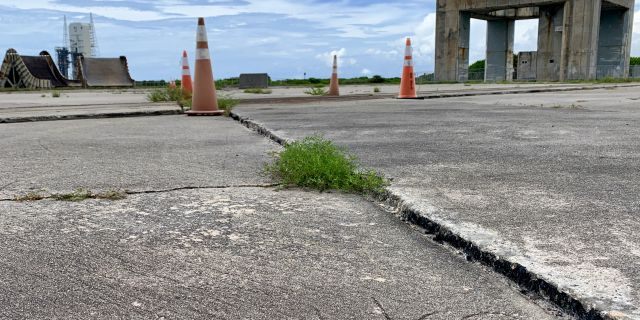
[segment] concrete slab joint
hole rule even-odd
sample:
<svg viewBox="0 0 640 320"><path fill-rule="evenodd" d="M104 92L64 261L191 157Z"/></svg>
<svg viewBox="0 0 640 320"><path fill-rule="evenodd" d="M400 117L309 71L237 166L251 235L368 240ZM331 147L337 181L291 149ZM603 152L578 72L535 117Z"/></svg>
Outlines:
<svg viewBox="0 0 640 320"><path fill-rule="evenodd" d="M538 48L535 54L536 61L525 66L528 80L535 75L535 80L548 81L581 80L591 80L605 78L627 78L629 74L629 62L635 0L502 0L490 1L438 0L437 5L435 70L435 78L439 81L456 81L463 82L468 81L470 18L487 20L487 43L485 81L510 81L514 78L513 57L514 20L539 18Z"/></svg>

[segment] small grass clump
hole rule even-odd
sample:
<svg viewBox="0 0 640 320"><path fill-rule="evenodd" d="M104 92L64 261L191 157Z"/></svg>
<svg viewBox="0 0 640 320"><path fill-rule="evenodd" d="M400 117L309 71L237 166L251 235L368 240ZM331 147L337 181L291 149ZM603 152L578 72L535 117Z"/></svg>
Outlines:
<svg viewBox="0 0 640 320"><path fill-rule="evenodd" d="M244 93L257 94L271 94L272 92L273 91L269 89L257 88L250 88L244 90Z"/></svg>
<svg viewBox="0 0 640 320"><path fill-rule="evenodd" d="M13 199L16 201L20 202L37 201L42 200L46 197L39 192L33 191L26 194L17 196Z"/></svg>
<svg viewBox="0 0 640 320"><path fill-rule="evenodd" d="M303 92L306 94L317 96L327 95L328 92L325 88L321 86L317 87L312 87L305 91Z"/></svg>
<svg viewBox="0 0 640 320"><path fill-rule="evenodd" d="M120 200L125 199L126 197L126 193L122 191L112 190L100 193L94 193L89 190L80 188L70 193L62 194L55 194L50 197L53 199L59 201L78 202L90 199Z"/></svg>
<svg viewBox="0 0 640 320"><path fill-rule="evenodd" d="M85 189L78 189L70 193L62 194L55 194L51 196L51 198L58 201L79 202L85 200L90 199L94 197L93 193L89 190Z"/></svg>
<svg viewBox="0 0 640 320"><path fill-rule="evenodd" d="M320 190L340 190L348 192L365 194L379 192L387 185L387 180L373 170L360 170L356 158L346 152L346 150L319 136L311 136L300 141L287 144L282 152L278 153L274 162L266 165L265 171L286 186L295 186Z"/></svg>
<svg viewBox="0 0 640 320"><path fill-rule="evenodd" d="M381 91L379 87L374 87L373 90L374 93L380 93Z"/></svg>
<svg viewBox="0 0 640 320"><path fill-rule="evenodd" d="M58 91L53 91L51 94L53 98L59 98L61 95L62 94Z"/></svg>
<svg viewBox="0 0 640 320"><path fill-rule="evenodd" d="M166 87L164 88L156 89L152 91L147 94L147 100L151 102L165 102L180 101L182 98L182 90L178 87Z"/></svg>
<svg viewBox="0 0 640 320"><path fill-rule="evenodd" d="M233 108L239 104L239 100L227 95L220 95L217 97L218 103L218 105L219 109L224 111L224 115L228 117L231 113Z"/></svg>

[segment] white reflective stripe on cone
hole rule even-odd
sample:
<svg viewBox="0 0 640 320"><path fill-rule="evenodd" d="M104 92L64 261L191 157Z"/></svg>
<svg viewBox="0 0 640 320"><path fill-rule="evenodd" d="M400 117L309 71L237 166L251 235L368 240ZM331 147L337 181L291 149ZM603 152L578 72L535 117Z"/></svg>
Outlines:
<svg viewBox="0 0 640 320"><path fill-rule="evenodd" d="M206 31L206 27L204 26L198 26L197 33L197 42L204 42L208 41L207 33Z"/></svg>
<svg viewBox="0 0 640 320"><path fill-rule="evenodd" d="M413 67L414 65L413 60L405 60L404 65L406 67Z"/></svg>
<svg viewBox="0 0 640 320"><path fill-rule="evenodd" d="M209 49L197 49L196 52L196 60L209 60L210 58L210 53Z"/></svg>
<svg viewBox="0 0 640 320"><path fill-rule="evenodd" d="M412 56L412 54L413 50L411 46L407 46L405 50L405 57L408 56Z"/></svg>

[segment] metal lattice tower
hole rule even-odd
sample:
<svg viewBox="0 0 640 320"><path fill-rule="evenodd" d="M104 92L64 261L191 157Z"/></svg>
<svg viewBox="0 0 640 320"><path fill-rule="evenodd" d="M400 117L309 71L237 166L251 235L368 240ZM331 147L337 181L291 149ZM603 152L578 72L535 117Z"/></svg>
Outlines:
<svg viewBox="0 0 640 320"><path fill-rule="evenodd" d="M97 38L96 34L96 30L94 22L92 13L90 13L91 34L91 52L93 57L95 57L99 56L99 50Z"/></svg>
<svg viewBox="0 0 640 320"><path fill-rule="evenodd" d="M68 26L66 16L64 16L63 42L61 47L56 47L55 49L57 56L57 60L60 72L65 77L69 77L69 70L70 64L69 57L70 53L69 48L70 43L69 42Z"/></svg>

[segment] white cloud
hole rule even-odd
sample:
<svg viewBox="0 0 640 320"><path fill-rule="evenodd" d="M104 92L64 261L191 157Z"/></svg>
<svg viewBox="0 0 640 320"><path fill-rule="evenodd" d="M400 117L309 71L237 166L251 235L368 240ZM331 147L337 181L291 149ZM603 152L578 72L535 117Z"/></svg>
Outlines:
<svg viewBox="0 0 640 320"><path fill-rule="evenodd" d="M333 56L337 56L339 66L343 66L347 64L349 65L353 65L357 64L357 60L354 58L346 58L347 51L345 48L341 48L341 49L316 55L316 58L320 60L325 62L328 67L332 67L333 63Z"/></svg>
<svg viewBox="0 0 640 320"><path fill-rule="evenodd" d="M370 75L372 72L372 71L366 68L362 69L361 73L366 76Z"/></svg>

